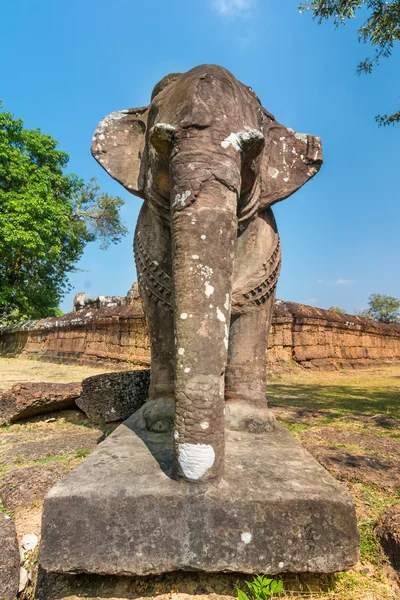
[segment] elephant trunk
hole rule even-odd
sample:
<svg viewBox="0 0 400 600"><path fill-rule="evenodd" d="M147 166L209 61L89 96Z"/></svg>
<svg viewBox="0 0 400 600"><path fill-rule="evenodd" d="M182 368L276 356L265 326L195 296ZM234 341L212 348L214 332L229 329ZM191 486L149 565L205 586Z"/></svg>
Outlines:
<svg viewBox="0 0 400 600"><path fill-rule="evenodd" d="M237 192L230 186L215 179L202 183L196 191L192 188L182 189L180 171L187 173L183 180L187 183L188 167L171 160L171 176L173 272L175 299L175 334L176 352L175 397L176 408L174 433L175 447L175 472L177 477L184 480L201 482L220 477L223 471L224 455L224 380L228 346L235 234L237 227Z"/></svg>

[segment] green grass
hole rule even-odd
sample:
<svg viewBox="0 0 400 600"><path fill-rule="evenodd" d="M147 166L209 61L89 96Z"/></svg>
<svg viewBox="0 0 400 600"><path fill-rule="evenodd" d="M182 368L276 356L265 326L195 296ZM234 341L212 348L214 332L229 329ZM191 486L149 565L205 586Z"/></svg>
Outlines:
<svg viewBox="0 0 400 600"><path fill-rule="evenodd" d="M67 452L59 455L55 455L49 454L34 460L25 463L24 466L29 466L39 464L45 464L51 462L67 462L74 459L78 458L82 458L90 454L91 450L78 450L71 452Z"/></svg>
<svg viewBox="0 0 400 600"><path fill-rule="evenodd" d="M14 463L10 464L0 463L0 479L7 473L15 469L24 468L51 463L69 463L82 459L90 454L91 450L80 449L75 451L62 453L58 455L48 454L36 459L30 461L21 456L17 457Z"/></svg>
<svg viewBox="0 0 400 600"><path fill-rule="evenodd" d="M359 520L359 526L361 538L361 543L360 547L361 553L361 559L368 561L376 565L381 561L386 561L385 556L374 531L380 517L391 508L400 502L400 488L391 493L383 492L375 486L371 485L360 484L359 489L361 496L361 501L364 506L368 507L368 513L366 517Z"/></svg>
<svg viewBox="0 0 400 600"><path fill-rule="evenodd" d="M325 418L332 420L339 418L349 413L369 416L380 415L389 416L393 419L400 420L399 388L380 389L371 387L355 388L351 385L327 386L304 384L297 384L293 385L270 383L268 387L268 399L271 406L275 404L318 410L326 410L331 413Z"/></svg>
<svg viewBox="0 0 400 600"><path fill-rule="evenodd" d="M297 423L290 421L280 419L279 422L291 432L291 433L296 434L309 429L311 428L311 425L306 424L302 423Z"/></svg>
<svg viewBox="0 0 400 600"><path fill-rule="evenodd" d="M286 426L294 433L300 432L302 428L328 426L349 428L358 427L365 430L371 426L380 434L399 439L400 403L400 389L399 366L363 371L307 372L297 370L291 373L287 373L278 380L273 379L267 383L267 399L270 406L289 410L290 418L283 414L282 418Z"/></svg>
<svg viewBox="0 0 400 600"><path fill-rule="evenodd" d="M13 511L7 510L1 502L0 503L0 513L7 515L12 518L14 518L14 515Z"/></svg>

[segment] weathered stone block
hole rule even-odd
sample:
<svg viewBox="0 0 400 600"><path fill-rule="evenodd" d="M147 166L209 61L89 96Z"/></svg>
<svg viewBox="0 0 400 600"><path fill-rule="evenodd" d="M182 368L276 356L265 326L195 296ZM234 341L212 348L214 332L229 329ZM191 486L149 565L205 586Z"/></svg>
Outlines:
<svg viewBox="0 0 400 600"><path fill-rule="evenodd" d="M292 350L291 346L285 347L274 346L268 349L267 356L267 360L271 363L277 361L283 360L285 361L292 360Z"/></svg>
<svg viewBox="0 0 400 600"><path fill-rule="evenodd" d="M351 333L353 334L348 334L344 336L344 338L343 343L349 347L358 346L360 342L360 338L359 334L357 334Z"/></svg>
<svg viewBox="0 0 400 600"><path fill-rule="evenodd" d="M283 346L283 333L282 328L276 328L273 335L273 341L274 345L281 346Z"/></svg>
<svg viewBox="0 0 400 600"><path fill-rule="evenodd" d="M292 346L293 341L292 339L292 335L291 328L287 326L285 326L285 328L283 330L283 345L286 346Z"/></svg>
<svg viewBox="0 0 400 600"><path fill-rule="evenodd" d="M196 484L172 479L172 435L134 432L130 419L115 430L93 453L51 490L45 500L39 561L44 570L56 572L83 572L103 574L138 574L159 573L176 570L230 571L275 573L284 572L333 572L349 568L358 559L358 536L353 502L345 489L329 475L287 431L280 427L273 433L256 434L227 431L224 479L218 484Z"/></svg>
<svg viewBox="0 0 400 600"><path fill-rule="evenodd" d="M323 358L327 358L329 355L329 346L323 345L316 345L314 346L296 346L294 349L294 356L297 361L302 361Z"/></svg>
<svg viewBox="0 0 400 600"><path fill-rule="evenodd" d="M38 382L36 383L19 383L13 386L11 390L4 392L0 395L0 424L4 423L8 421L12 422L40 414L74 407L76 400L79 396L81 389L81 383L58 383Z"/></svg>
<svg viewBox="0 0 400 600"><path fill-rule="evenodd" d="M20 564L20 557L16 532L13 520L7 515L0 513L0 598L3 600L13 600L18 592Z"/></svg>
<svg viewBox="0 0 400 600"><path fill-rule="evenodd" d="M310 366L315 368L317 369L329 371L334 371L336 370L336 366L334 360L329 358L325 358L327 359L315 359L309 362L312 364Z"/></svg>
<svg viewBox="0 0 400 600"><path fill-rule="evenodd" d="M367 358L372 359L377 359L382 358L381 352L379 348L367 348L366 351L367 349L366 355L367 353Z"/></svg>
<svg viewBox="0 0 400 600"><path fill-rule="evenodd" d="M317 344L317 340L316 333L314 332L295 331L294 333L293 331L293 344L296 346L308 346L315 345Z"/></svg>
<svg viewBox="0 0 400 600"><path fill-rule="evenodd" d="M150 370L136 370L111 373L106 373L86 378L82 383L82 393L76 402L79 408L84 411L91 420L96 423L104 423L117 421L126 419L142 406L148 397L148 392L150 376Z"/></svg>

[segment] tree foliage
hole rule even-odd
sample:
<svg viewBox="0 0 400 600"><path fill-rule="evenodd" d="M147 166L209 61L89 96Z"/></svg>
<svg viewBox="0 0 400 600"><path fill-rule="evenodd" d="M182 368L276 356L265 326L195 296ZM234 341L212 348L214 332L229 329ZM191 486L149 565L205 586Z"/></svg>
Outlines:
<svg viewBox="0 0 400 600"><path fill-rule="evenodd" d="M14 322L28 318L40 318L57 315L59 301L69 288L68 274L76 269L76 264L88 242L98 240L102 247L118 242L127 231L120 221L119 211L124 200L101 194L94 178L87 184L78 176L64 172L69 159L68 154L57 149L57 142L49 135L43 134L39 129L29 130L24 128L22 120L14 118L10 112L0 112L0 323Z"/></svg>
<svg viewBox="0 0 400 600"><path fill-rule="evenodd" d="M395 43L400 41L400 0L306 0L308 1L299 5L300 12L311 10L313 18L320 23L324 20L333 19L336 27L345 23L347 19L352 19L356 17L357 13L366 14L366 19L358 30L358 41L371 45L374 52L359 63L356 70L357 74L371 73L374 67L379 65L381 59L391 56ZM400 122L400 110L392 114L377 115L375 119L379 126L391 125Z"/></svg>
<svg viewBox="0 0 400 600"><path fill-rule="evenodd" d="M339 314L346 314L346 311L343 309L339 307L335 306L331 306L328 310L334 312L335 312Z"/></svg>
<svg viewBox="0 0 400 600"><path fill-rule="evenodd" d="M369 308L361 312L359 316L370 318L379 322L390 323L398 322L400 315L400 300L392 296L377 294L371 294L369 297Z"/></svg>

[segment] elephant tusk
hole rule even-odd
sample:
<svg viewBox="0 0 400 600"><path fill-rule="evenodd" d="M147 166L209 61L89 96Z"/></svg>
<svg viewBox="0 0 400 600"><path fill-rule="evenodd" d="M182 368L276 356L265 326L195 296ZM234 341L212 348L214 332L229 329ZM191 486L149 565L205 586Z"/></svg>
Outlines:
<svg viewBox="0 0 400 600"><path fill-rule="evenodd" d="M176 129L171 125L163 123L158 123L151 129L150 134L150 140L151 144L156 151L163 156L168 157L170 152L171 147L175 137Z"/></svg>
<svg viewBox="0 0 400 600"><path fill-rule="evenodd" d="M259 155L263 149L265 144L265 139L263 133L255 129L249 129L236 133L232 133L220 143L223 148L227 148L231 145L238 151L242 152L247 158L253 159Z"/></svg>

